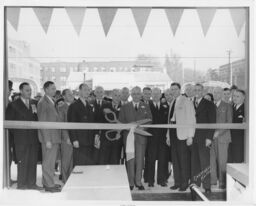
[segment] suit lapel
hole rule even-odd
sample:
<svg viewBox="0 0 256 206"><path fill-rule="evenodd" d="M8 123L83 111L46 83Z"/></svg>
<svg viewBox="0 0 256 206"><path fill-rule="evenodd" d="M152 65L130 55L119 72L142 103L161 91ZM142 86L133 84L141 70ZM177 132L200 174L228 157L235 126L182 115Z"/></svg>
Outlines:
<svg viewBox="0 0 256 206"><path fill-rule="evenodd" d="M31 105L29 110L27 107L21 99L20 97L17 101L18 110L22 113L24 114L22 115L28 116L26 115L31 115L32 114L31 109Z"/></svg>

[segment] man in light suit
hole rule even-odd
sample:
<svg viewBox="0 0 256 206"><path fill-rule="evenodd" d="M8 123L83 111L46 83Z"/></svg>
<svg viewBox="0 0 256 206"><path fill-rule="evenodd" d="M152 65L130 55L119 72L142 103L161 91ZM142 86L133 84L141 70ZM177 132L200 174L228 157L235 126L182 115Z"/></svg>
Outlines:
<svg viewBox="0 0 256 206"><path fill-rule="evenodd" d="M139 190L144 190L144 188L141 182L142 176L142 169L143 171L145 153L147 141L147 137L142 136L137 134L135 134L135 158L132 159L127 162L127 170L130 188L132 191L134 187L134 185L138 187ZM119 121L123 123L129 123L141 120L148 119L152 119L152 117L149 106L146 104L140 101L142 95L141 88L136 86L132 89L131 94L133 101L126 104L126 105L122 106L119 115ZM126 145L127 136L128 132L125 132L124 138L124 142Z"/></svg>
<svg viewBox="0 0 256 206"><path fill-rule="evenodd" d="M73 167L73 148L69 135L68 130L61 130L61 169L62 181L65 183L67 180L72 171ZM67 122L67 114L69 106L74 100L74 97L71 91L72 90L66 89L62 91L62 95L64 99L64 104L58 107L59 117L60 115L60 121L65 122Z"/></svg>
<svg viewBox="0 0 256 206"><path fill-rule="evenodd" d="M179 188L179 191L186 191L188 186L189 174L189 160L190 162L189 154L189 150L188 148L192 143L195 131L195 128L178 128L176 129L170 129L169 136L167 136L167 142L172 148L172 155L174 175L174 179L175 183L170 189L175 190ZM192 102L188 100L185 96L181 96L180 89L181 88L179 83L172 83L171 88L174 98L175 98L172 103L170 107L169 118L169 123L174 124L195 124L196 120L195 119L195 111Z"/></svg>
<svg viewBox="0 0 256 206"><path fill-rule="evenodd" d="M224 189L226 185L225 176L226 178L226 167L228 155L228 148L229 144L231 141L231 137L230 130L228 129L218 129L220 130L215 130L213 138L213 140L210 152L211 172L211 184L216 185L217 183L217 172L219 175L219 188ZM223 96L223 89L220 87L216 87L213 91L214 100L216 107L216 123L232 123L232 110L231 105L227 103L222 100ZM218 173L217 171L218 168Z"/></svg>
<svg viewBox="0 0 256 206"><path fill-rule="evenodd" d="M60 192L60 186L54 183L54 178L55 164L60 143L61 143L61 130L55 129L39 129L39 139L42 144L42 157L43 183L45 190L51 192ZM55 109L55 104L53 98L56 92L56 88L54 83L48 80L43 86L45 94L41 99L38 104L37 108L39 121L46 122L60 122L59 114L56 108Z"/></svg>

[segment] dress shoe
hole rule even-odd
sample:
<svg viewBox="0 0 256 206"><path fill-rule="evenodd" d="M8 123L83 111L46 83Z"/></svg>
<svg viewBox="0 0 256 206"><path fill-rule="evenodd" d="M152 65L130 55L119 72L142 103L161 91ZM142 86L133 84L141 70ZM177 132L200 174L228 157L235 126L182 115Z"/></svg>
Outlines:
<svg viewBox="0 0 256 206"><path fill-rule="evenodd" d="M167 187L167 183L163 182L165 183L163 183L158 184L162 187Z"/></svg>
<svg viewBox="0 0 256 206"><path fill-rule="evenodd" d="M12 180L11 178L10 183L11 187L13 184L17 183L17 180Z"/></svg>
<svg viewBox="0 0 256 206"><path fill-rule="evenodd" d="M179 191L183 192L187 190L187 187L180 187Z"/></svg>
<svg viewBox="0 0 256 206"><path fill-rule="evenodd" d="M212 193L211 192L211 189L205 189L205 193L208 194Z"/></svg>
<svg viewBox="0 0 256 206"><path fill-rule="evenodd" d="M177 185L175 185L169 188L172 190L176 190L179 189L179 186Z"/></svg>
<svg viewBox="0 0 256 206"><path fill-rule="evenodd" d="M17 189L21 190L25 190L28 189L27 186L17 186Z"/></svg>
<svg viewBox="0 0 256 206"><path fill-rule="evenodd" d="M134 188L134 186L130 186L130 187L131 192Z"/></svg>
<svg viewBox="0 0 256 206"><path fill-rule="evenodd" d="M139 189L137 190L145 190L144 186L142 185L140 186L135 186Z"/></svg>
<svg viewBox="0 0 256 206"><path fill-rule="evenodd" d="M61 190L55 187L44 187L46 192L50 192L53 193L57 192L61 192Z"/></svg>
<svg viewBox="0 0 256 206"><path fill-rule="evenodd" d="M149 187L154 187L154 184L153 183L149 183L148 186Z"/></svg>
<svg viewBox="0 0 256 206"><path fill-rule="evenodd" d="M39 186L35 184L35 185L28 186L28 189L37 190L44 190L44 188Z"/></svg>
<svg viewBox="0 0 256 206"><path fill-rule="evenodd" d="M226 186L225 185L221 185L220 184L219 189L226 189Z"/></svg>
<svg viewBox="0 0 256 206"><path fill-rule="evenodd" d="M54 187L60 189L62 188L62 186L58 184L55 184Z"/></svg>

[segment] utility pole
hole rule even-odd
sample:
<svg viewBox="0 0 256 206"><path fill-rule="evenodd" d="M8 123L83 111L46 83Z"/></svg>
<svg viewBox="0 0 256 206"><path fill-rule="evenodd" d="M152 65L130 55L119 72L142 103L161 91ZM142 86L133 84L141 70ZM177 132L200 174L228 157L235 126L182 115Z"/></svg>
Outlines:
<svg viewBox="0 0 256 206"><path fill-rule="evenodd" d="M196 81L196 59L194 57L194 66L193 77L195 83Z"/></svg>
<svg viewBox="0 0 256 206"><path fill-rule="evenodd" d="M228 56L228 61L230 73L230 83L231 87L233 83L232 79L233 73L232 74L231 60L231 53L232 51L231 50L227 50Z"/></svg>

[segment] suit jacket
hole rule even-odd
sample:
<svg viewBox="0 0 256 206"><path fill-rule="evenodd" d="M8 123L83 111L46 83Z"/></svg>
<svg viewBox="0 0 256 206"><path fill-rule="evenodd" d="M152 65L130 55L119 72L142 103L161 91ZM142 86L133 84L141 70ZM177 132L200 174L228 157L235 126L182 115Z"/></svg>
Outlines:
<svg viewBox="0 0 256 206"><path fill-rule="evenodd" d="M45 94L40 100L37 106L38 116L38 120L44 122L60 122L60 120L58 112L55 106L49 99ZM39 132L39 139L41 143L45 143L48 141L50 141L52 143L61 143L61 130L57 129L40 129Z"/></svg>
<svg viewBox="0 0 256 206"><path fill-rule="evenodd" d="M29 110L27 107L21 99L21 97L13 102L9 103L6 110L6 120L25 121L37 121L37 114L33 113L31 105L33 103L30 99L29 104ZM34 145L39 144L37 130L29 129L12 129L11 131L13 135L14 140L14 144L21 145L30 145L30 144Z"/></svg>
<svg viewBox="0 0 256 206"><path fill-rule="evenodd" d="M101 133L101 144L103 145L120 144L121 144L122 140L122 138L121 138L118 140L113 141L109 141L106 137L106 130L102 130ZM107 102L109 103L104 104L102 108L102 110L106 109L106 108L110 109L113 113L114 112L118 120L119 117L119 114L121 106L120 104L116 107L118 108L114 108L111 102ZM117 131L113 131L109 133L109 137L112 138L114 138L117 133ZM108 114L107 117L112 120L113 118L114 120L114 116L112 114ZM106 120L106 116L104 114L104 118L105 122L104 120L105 123L109 123L107 119Z"/></svg>
<svg viewBox="0 0 256 206"><path fill-rule="evenodd" d="M195 109L192 102L186 97L184 96L179 96L176 100L175 106L174 113L176 124L195 124L196 122L195 113ZM194 137L195 132L195 128L177 128L176 130L178 139L183 140L185 140L190 137Z"/></svg>
<svg viewBox="0 0 256 206"><path fill-rule="evenodd" d="M232 123L232 110L231 105L221 100L220 104L219 105L216 109L216 123ZM217 137L219 142L224 143L230 143L231 141L231 137L230 130L228 129L220 129L215 131L219 132L218 133L218 137Z"/></svg>
<svg viewBox="0 0 256 206"><path fill-rule="evenodd" d="M105 119L105 115L103 111L105 107L106 108L109 107L109 102L105 100L102 100L102 104L100 105L98 105L96 100L91 103L95 109L94 114L95 119L94 117L94 122L97 123L107 123L107 120ZM100 136L101 145L102 144L108 144L111 142L106 139L105 134L106 130L95 130L95 134L99 134Z"/></svg>
<svg viewBox="0 0 256 206"><path fill-rule="evenodd" d="M69 105L66 103L64 103L64 104L58 107L58 111L61 123L62 122L67 122L68 120L67 116ZM61 138L62 142L67 142L68 139L70 139L68 130L61 130Z"/></svg>
<svg viewBox="0 0 256 206"><path fill-rule="evenodd" d="M139 107L137 112L133 106L133 102L129 102L129 103L121 107L121 109L119 115L119 121L123 123L129 123L134 122L140 120L147 119L151 119L152 121L152 115L150 109L148 105L142 102L139 103ZM141 144L146 144L147 142L147 137L145 137L141 135L135 134L135 142L137 142ZM124 136L127 137L128 132L125 132Z"/></svg>
<svg viewBox="0 0 256 206"><path fill-rule="evenodd" d="M94 117L93 108L87 101L85 107L83 103L79 98L78 100L74 102L69 106L67 115L68 121L69 122L76 122L93 123L94 121ZM79 145L86 146L90 146L94 145L94 131L92 130L69 130L69 133L72 144L74 141L78 141L79 143Z"/></svg>
<svg viewBox="0 0 256 206"><path fill-rule="evenodd" d="M242 104L237 110L234 106L233 109L233 116L232 123L243 123L244 121L245 116L244 109L244 104ZM231 130L232 143L237 144L243 144L244 132L244 130Z"/></svg>
<svg viewBox="0 0 256 206"><path fill-rule="evenodd" d="M168 122L167 120L169 108L168 104L166 104L160 103L160 107L158 110L155 106L152 100L151 102L150 100L149 105L152 116L152 124L167 124ZM150 138L155 142L160 142L165 144L166 142L166 133L167 129L163 128L153 128L149 129L149 131L152 135L153 136L148 138Z"/></svg>
<svg viewBox="0 0 256 206"><path fill-rule="evenodd" d="M196 112L196 123L216 123L216 109L215 105L211 102L203 98L202 98L197 108L195 108ZM199 142L205 144L205 139L209 139L211 140L213 139L214 129L197 129L196 128L194 141Z"/></svg>

